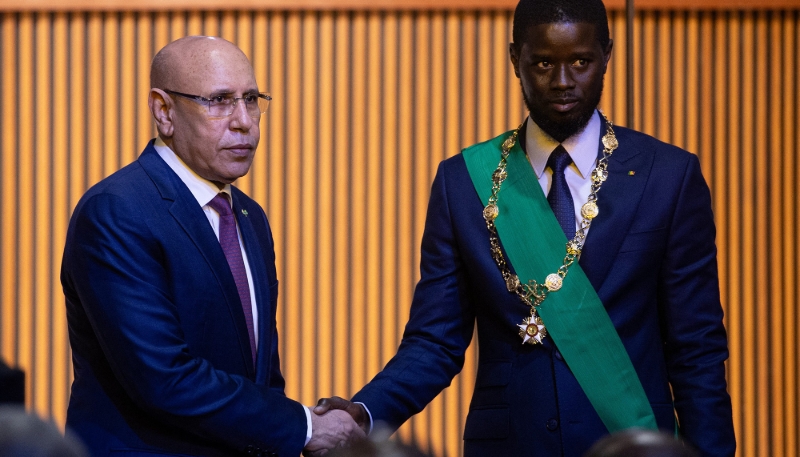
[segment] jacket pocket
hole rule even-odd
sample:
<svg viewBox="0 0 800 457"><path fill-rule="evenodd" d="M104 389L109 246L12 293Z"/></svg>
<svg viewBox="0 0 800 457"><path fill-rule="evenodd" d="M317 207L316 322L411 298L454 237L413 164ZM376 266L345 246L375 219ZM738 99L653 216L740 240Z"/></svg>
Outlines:
<svg viewBox="0 0 800 457"><path fill-rule="evenodd" d="M508 408L494 408L490 409L481 409L471 410L467 417L465 426L463 440L469 440L494 439L504 439L508 438L510 425Z"/></svg>
<svg viewBox="0 0 800 457"><path fill-rule="evenodd" d="M624 239L619 251L621 253L638 251L659 250L665 246L666 242L666 227L640 232L629 232Z"/></svg>

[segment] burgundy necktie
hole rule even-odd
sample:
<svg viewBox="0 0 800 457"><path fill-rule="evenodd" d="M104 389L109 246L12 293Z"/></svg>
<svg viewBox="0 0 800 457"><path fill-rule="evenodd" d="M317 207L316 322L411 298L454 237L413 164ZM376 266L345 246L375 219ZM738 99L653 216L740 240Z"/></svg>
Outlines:
<svg viewBox="0 0 800 457"><path fill-rule="evenodd" d="M252 358L255 366L256 356L256 348L250 291L245 267L239 242L235 218L226 194L220 192L207 204L220 214L219 235L219 240L236 284L247 326Z"/></svg>

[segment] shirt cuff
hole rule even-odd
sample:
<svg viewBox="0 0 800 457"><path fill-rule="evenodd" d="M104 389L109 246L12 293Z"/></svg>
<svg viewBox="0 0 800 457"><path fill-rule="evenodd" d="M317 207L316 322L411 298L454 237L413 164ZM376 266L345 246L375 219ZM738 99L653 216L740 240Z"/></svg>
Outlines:
<svg viewBox="0 0 800 457"><path fill-rule="evenodd" d="M363 406L367 413L369 418L369 425L367 434L371 434L373 427L373 421L371 413L369 409L364 403L360 402L353 402L362 406Z"/></svg>
<svg viewBox="0 0 800 457"><path fill-rule="evenodd" d="M310 440L312 436L312 428L311 413L310 408L304 406L304 410L306 415L307 423L307 430L306 437L304 445L304 447L307 445Z"/></svg>

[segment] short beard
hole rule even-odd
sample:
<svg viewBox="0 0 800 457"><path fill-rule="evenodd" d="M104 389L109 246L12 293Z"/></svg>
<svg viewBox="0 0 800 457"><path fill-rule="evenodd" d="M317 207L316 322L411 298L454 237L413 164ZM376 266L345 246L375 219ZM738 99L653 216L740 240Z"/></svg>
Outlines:
<svg viewBox="0 0 800 457"><path fill-rule="evenodd" d="M523 97L530 114L531 119L546 133L559 143L580 132L586 127L600 101L604 83L601 79L600 87L593 99L590 99L585 111L578 114L578 116L560 122L556 122L533 109L534 105L525 92L524 87L522 89Z"/></svg>

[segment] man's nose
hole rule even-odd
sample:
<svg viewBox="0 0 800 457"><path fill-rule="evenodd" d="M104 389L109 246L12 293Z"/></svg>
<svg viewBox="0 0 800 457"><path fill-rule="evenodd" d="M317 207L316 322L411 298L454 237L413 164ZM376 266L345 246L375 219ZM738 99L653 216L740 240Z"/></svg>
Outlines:
<svg viewBox="0 0 800 457"><path fill-rule="evenodd" d="M231 128L238 130L248 131L256 120L252 118L248 111L244 100L238 99L235 103L232 114L230 114L231 118Z"/></svg>
<svg viewBox="0 0 800 457"><path fill-rule="evenodd" d="M571 67L568 65L560 65L556 66L551 85L555 88L560 89L568 89L574 87L575 84L573 76Z"/></svg>

